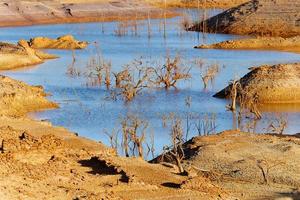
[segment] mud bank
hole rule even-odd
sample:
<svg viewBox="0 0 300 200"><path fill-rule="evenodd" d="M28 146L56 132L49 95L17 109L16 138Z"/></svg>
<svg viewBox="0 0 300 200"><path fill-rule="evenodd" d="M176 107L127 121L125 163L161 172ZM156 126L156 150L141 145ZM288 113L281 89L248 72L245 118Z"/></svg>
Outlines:
<svg viewBox="0 0 300 200"><path fill-rule="evenodd" d="M213 33L225 33L245 35L274 36L287 37L291 37L299 35L300 31L299 20L300 2L296 1L282 0L276 0L272 1L268 0L253 0L239 6L229 9L220 14L192 26L189 30L194 31L201 31Z"/></svg>
<svg viewBox="0 0 300 200"><path fill-rule="evenodd" d="M71 23L82 22L108 21L119 20L129 20L144 19L149 17L154 18L160 18L165 15L161 9L151 6L143 1L136 0L118 1L98 0L90 1L92 0L84 1L73 0L67 1L54 1L22 0L18 1L0 0L0 26L19 26L41 24ZM169 17L177 15L177 14L166 10L166 15Z"/></svg>
<svg viewBox="0 0 300 200"><path fill-rule="evenodd" d="M299 62L294 64L282 64L270 66L265 66L255 67L251 68L251 71L239 80L243 92L247 92L248 95L256 96L258 102L263 104L276 103L299 103L300 95L300 66ZM222 98L226 98L230 96L232 85L229 85L224 89L213 96L215 97ZM240 91L237 92L240 93Z"/></svg>
<svg viewBox="0 0 300 200"><path fill-rule="evenodd" d="M300 53L300 38L299 36L297 37L288 38L274 37L263 37L251 38L236 40L231 40L213 44L196 46L195 48L204 49L235 49L256 50L276 50L294 52Z"/></svg>
<svg viewBox="0 0 300 200"><path fill-rule="evenodd" d="M0 42L0 70L8 70L17 68L22 67L39 64L43 62L44 62L45 59L52 59L57 58L57 56L48 54L38 50L32 49L25 40L20 40L18 44L18 45Z"/></svg>
<svg viewBox="0 0 300 200"><path fill-rule="evenodd" d="M56 39L41 37L31 38L28 44L31 48L38 49L70 49L68 50L77 49L84 49L88 46L88 42L82 41L78 41L71 35L65 35L60 37L59 37Z"/></svg>

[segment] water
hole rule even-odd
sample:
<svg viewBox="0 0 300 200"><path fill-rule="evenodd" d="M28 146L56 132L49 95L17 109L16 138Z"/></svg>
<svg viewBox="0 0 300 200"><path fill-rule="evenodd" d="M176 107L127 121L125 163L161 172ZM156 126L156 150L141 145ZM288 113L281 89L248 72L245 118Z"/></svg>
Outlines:
<svg viewBox="0 0 300 200"><path fill-rule="evenodd" d="M232 128L232 114L224 108L229 103L225 100L213 98L213 94L223 88L231 79L242 76L247 73L249 67L258 65L294 62L300 61L300 55L293 53L270 51L223 50L193 49L193 46L205 43L217 42L240 37L232 35L210 34L204 35L192 32L186 33L179 28L180 17L167 20L166 39L163 34L162 20L151 20L151 38L148 37L147 20L139 22L137 37L132 32L125 36L119 37L114 34L119 24L115 22L103 23L69 24L7 28L0 28L0 41L16 42L20 39L27 39L38 36L56 37L67 34L73 34L77 39L91 42L86 50L75 51L76 59L75 67L84 69L89 59L95 55L95 51L99 47L105 59L111 61L115 72L121 69L123 65L129 63L134 59L143 56L152 60L161 60L167 53L172 56L179 54L186 61L198 59L203 59L207 63L218 63L220 67L220 72L206 90L203 90L203 86L198 68L191 71L193 79L179 83L177 90L148 90L126 105L122 100L113 101L106 98L110 93L103 87L87 87L85 77L72 78L66 74L68 68L72 63L72 51L50 50L48 52L58 55L60 59L50 60L37 66L6 72L4 74L16 79L21 80L33 85L43 85L46 91L53 95L48 98L60 104L59 109L30 114L38 119L47 119L55 125L63 126L85 137L102 141L109 146L109 140L104 130L120 129L120 117L133 113L149 121L150 127L148 131L154 133L156 153L159 153L164 145L169 144L169 129L164 128L162 124L161 115L173 112L179 115L184 119L187 113L197 113L201 116L210 115L216 115L216 132ZM263 120L259 121L257 131L264 132L270 121L281 116L288 117L288 126L285 132L292 133L300 131L300 124L296 122L300 119L299 107L295 105L282 106L278 105L266 108L263 114ZM185 101L186 97L191 97L191 107L186 106ZM195 135L197 131L194 129L190 136Z"/></svg>

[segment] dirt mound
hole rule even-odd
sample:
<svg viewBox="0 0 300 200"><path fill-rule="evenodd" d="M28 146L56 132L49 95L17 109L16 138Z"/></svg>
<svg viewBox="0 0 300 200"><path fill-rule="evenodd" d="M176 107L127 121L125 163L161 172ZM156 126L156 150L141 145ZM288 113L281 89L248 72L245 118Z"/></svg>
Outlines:
<svg viewBox="0 0 300 200"><path fill-rule="evenodd" d="M230 40L218 43L207 45L201 45L194 48L207 49L263 49L280 50L287 51L300 52L300 38L299 36L297 37L288 38L276 37L263 37L251 38L235 40Z"/></svg>
<svg viewBox="0 0 300 200"><path fill-rule="evenodd" d="M224 33L248 35L253 34L253 35L268 36L293 37L300 34L300 2L296 1L284 0L253 0L248 2L237 7L232 8L222 13L197 24L190 28L190 30L195 31L201 31L213 33Z"/></svg>
<svg viewBox="0 0 300 200"><path fill-rule="evenodd" d="M20 116L25 114L28 112L37 110L42 109L55 108L58 106L51 102L46 99L46 94L41 86L30 86L20 81L17 81L4 76L0 76L0 115L15 116Z"/></svg>
<svg viewBox="0 0 300 200"><path fill-rule="evenodd" d="M289 197L298 195L289 188L299 188L300 184L300 170L298 166L300 165L300 138L292 136L284 136L260 135L247 133L243 133L238 131L226 131L218 135L205 137L199 137L193 138L188 147L192 149L199 148L198 153L194 156L186 161L199 169L200 173L206 173L210 180L228 190L242 199L274 199L277 197ZM197 182L204 183L203 177L197 181L192 179L183 186L192 188L197 187Z"/></svg>
<svg viewBox="0 0 300 200"><path fill-rule="evenodd" d="M89 42L79 41L75 40L73 36L71 35L66 35L64 36L56 38L58 39L54 39L43 37L38 37L30 39L29 43L30 47L37 49L83 49L87 47L88 43Z"/></svg>
<svg viewBox="0 0 300 200"><path fill-rule="evenodd" d="M251 68L252 70L239 80L243 91L247 91L248 95L254 95L258 97L258 102L263 104L272 103L300 103L300 66L299 62L294 64L282 64L270 66L264 66ZM223 98L229 97L231 89L231 84L224 89L214 95L214 97Z"/></svg>
<svg viewBox="0 0 300 200"><path fill-rule="evenodd" d="M32 49L25 40L19 40L18 45L5 43L0 43L0 70L5 70L17 68L32 65L38 64L42 63L45 59L53 59L58 57L44 52Z"/></svg>

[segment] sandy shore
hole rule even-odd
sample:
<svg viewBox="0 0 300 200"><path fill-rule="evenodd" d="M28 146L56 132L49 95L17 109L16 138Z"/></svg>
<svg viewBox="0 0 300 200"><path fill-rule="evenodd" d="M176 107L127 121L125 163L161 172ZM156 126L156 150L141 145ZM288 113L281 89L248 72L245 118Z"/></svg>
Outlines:
<svg viewBox="0 0 300 200"><path fill-rule="evenodd" d="M218 43L213 44L196 46L195 48L206 49L234 49L255 50L276 50L294 52L299 53L300 51L300 37L285 38L279 37L259 37L255 38L251 38L235 40L230 40Z"/></svg>
<svg viewBox="0 0 300 200"><path fill-rule="evenodd" d="M85 22L105 21L122 20L130 20L143 19L148 17L155 18L159 18L163 17L165 12L148 4L143 1L137 0L115 1L102 0L88 1L78 1L74 0L70 1L52 1L22 0L16 1L0 0L0 26L18 26L42 24L68 23ZM175 16L177 14L166 10L167 17Z"/></svg>
<svg viewBox="0 0 300 200"><path fill-rule="evenodd" d="M8 70L28 66L39 64L43 62L47 59L53 59L57 58L57 56L48 54L38 50L36 50L30 47L27 41L21 40L20 40L16 46L16 44L2 43L0 41L0 70Z"/></svg>

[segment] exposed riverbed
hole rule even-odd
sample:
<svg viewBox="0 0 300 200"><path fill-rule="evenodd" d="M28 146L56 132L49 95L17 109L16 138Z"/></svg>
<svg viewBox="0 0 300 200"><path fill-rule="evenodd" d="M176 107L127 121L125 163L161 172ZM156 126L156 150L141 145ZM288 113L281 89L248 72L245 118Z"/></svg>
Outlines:
<svg viewBox="0 0 300 200"><path fill-rule="evenodd" d="M60 104L60 109L40 112L31 114L38 119L46 119L59 126L63 126L86 137L101 141L109 145L108 135L103 134L104 130L110 132L113 128L120 129L120 117L133 113L149 121L150 125L149 131L155 134L155 147L158 154L163 146L169 143L169 129L163 128L162 115L173 112L181 116L185 122L186 113L198 113L203 119L207 115L216 117L216 132L232 128L232 113L227 111L225 107L229 101L213 98L212 95L224 87L231 79L241 77L248 72L248 67L266 64L288 63L300 61L300 54L284 52L265 51L227 50L193 49L195 45L213 43L239 38L240 36L216 34L200 34L181 30L180 25L181 19L178 17L167 20L165 38L163 20L150 20L151 30L149 32L147 20L138 22L138 32L132 31L128 27L128 34L123 36L117 36L115 32L120 24L116 22L101 23L69 24L8 28L0 28L0 41L16 42L20 39L27 39L38 36L56 37L67 34L72 34L76 39L91 42L86 50L75 51L76 61L74 67L84 69L91 57L95 55L96 49L100 48L104 58L111 61L113 71L118 71L124 65L142 56L149 60L161 60L168 52L172 57L179 53L181 58L187 61L201 59L208 63L215 63L219 65L219 72L213 82L207 89L203 91L203 85L200 75L200 70L196 68L191 69L192 79L178 83L178 90L172 89L168 90L160 89L147 90L133 101L126 104L121 100L115 101L107 98L109 94L105 87L87 87L85 77L70 77L66 72L72 63L73 57L71 51L55 50L48 51L61 57L55 60L50 60L43 64L32 67L3 73L13 78L35 85L43 85L46 91L52 94L50 99ZM265 132L270 122L282 115L288 119L287 133L297 133L300 129L298 121L300 117L300 105L272 105L264 108L263 119L258 122L257 132ZM185 99L191 97L191 107L186 106ZM196 134L195 128L189 135Z"/></svg>

